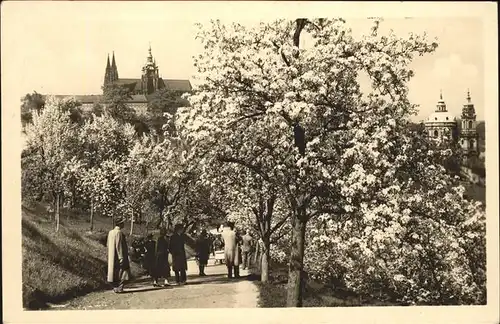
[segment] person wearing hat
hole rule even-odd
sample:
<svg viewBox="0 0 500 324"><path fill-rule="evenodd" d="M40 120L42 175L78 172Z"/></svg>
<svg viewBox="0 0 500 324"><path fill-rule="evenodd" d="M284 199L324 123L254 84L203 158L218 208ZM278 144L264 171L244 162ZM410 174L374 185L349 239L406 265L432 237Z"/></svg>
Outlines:
<svg viewBox="0 0 500 324"><path fill-rule="evenodd" d="M177 284L182 285L186 283L187 278L186 274L187 268L187 261L185 249L185 238L184 229L182 224L177 224L174 228L174 234L171 236L169 244L169 250L172 256L172 267L175 274L175 279Z"/></svg>
<svg viewBox="0 0 500 324"><path fill-rule="evenodd" d="M202 276L206 276L204 270L207 265L211 250L211 246L212 246L209 238L207 235L207 230L203 229L200 234L196 242L196 258L198 262L199 268L199 275Z"/></svg>
<svg viewBox="0 0 500 324"><path fill-rule="evenodd" d="M127 243L125 235L121 230L124 226L125 222L125 218L115 218L115 227L108 234L107 242L108 252L108 265L107 280L113 287L114 293L119 293L123 292L124 286L127 281L130 280L130 267Z"/></svg>

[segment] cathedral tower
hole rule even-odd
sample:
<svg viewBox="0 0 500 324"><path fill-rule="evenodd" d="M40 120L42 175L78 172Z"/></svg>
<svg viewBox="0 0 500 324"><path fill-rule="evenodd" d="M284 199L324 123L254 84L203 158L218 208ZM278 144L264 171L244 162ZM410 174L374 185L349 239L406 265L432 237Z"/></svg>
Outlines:
<svg viewBox="0 0 500 324"><path fill-rule="evenodd" d="M108 54L104 80L104 85L107 85L116 82L118 79L118 74L116 62L114 53L113 51L112 59L112 63L110 64L109 54Z"/></svg>
<svg viewBox="0 0 500 324"><path fill-rule="evenodd" d="M470 93L468 90L467 95L467 103L463 104L461 119L461 137L460 144L463 150L467 153L478 154L478 134L476 128L476 115L474 105L471 101Z"/></svg>
<svg viewBox="0 0 500 324"><path fill-rule="evenodd" d="M151 94L155 92L159 89L159 70L154 58L153 58L151 50L151 46L149 46L149 54L147 58L147 62L142 69L142 76L141 81L144 94Z"/></svg>

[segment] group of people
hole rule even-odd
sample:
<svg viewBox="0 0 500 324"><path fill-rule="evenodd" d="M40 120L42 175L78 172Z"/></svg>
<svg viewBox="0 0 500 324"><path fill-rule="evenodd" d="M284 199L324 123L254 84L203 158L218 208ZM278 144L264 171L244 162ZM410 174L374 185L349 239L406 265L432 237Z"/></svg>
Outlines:
<svg viewBox="0 0 500 324"><path fill-rule="evenodd" d="M185 248L186 240L182 224L177 224L172 235L168 236L165 228L161 228L157 237L149 234L145 246L145 266L153 281L153 287L170 286L171 267L175 275L175 285L185 285L187 278L187 261ZM124 228L125 220L121 218L115 220L115 226L108 234L107 244L108 250L108 264L107 281L112 285L114 292L119 293L123 292L124 286L131 278L128 250L125 234L120 230ZM239 278L239 265L242 264L244 269L248 268L253 239L248 230L243 237L236 231L232 222L228 222L222 232L222 236L224 248L224 256L227 272L229 278ZM208 235L207 230L202 230L195 242L196 258L199 268L199 276L206 276L205 271L211 253L215 253L213 240ZM164 283L160 284L159 279L164 279ZM171 254L171 260L168 259Z"/></svg>
<svg viewBox="0 0 500 324"><path fill-rule="evenodd" d="M239 232L235 230L235 224L232 222L228 222L222 231L222 236L224 243L224 256L227 269L228 278L239 277L239 267L241 263L245 271L249 266L250 260L250 256L253 246L253 240L248 229L242 237Z"/></svg>
<svg viewBox="0 0 500 324"><path fill-rule="evenodd" d="M185 249L185 236L183 232L183 226L179 224L174 227L174 234L167 238L166 230L162 228L157 238L153 239L152 235L148 236L146 244L146 249L145 262L148 272L153 280L153 286L167 286L171 285L169 281L171 268L170 266L169 253L172 257L171 263L175 276L176 285L185 285L187 278L187 261ZM107 244L108 250L108 263L107 280L113 287L114 292L119 293L123 292L124 285L131 279L130 263L125 235L121 230L124 226L125 220L120 218L115 220L115 227L108 234ZM160 285L157 280L164 278L164 284Z"/></svg>

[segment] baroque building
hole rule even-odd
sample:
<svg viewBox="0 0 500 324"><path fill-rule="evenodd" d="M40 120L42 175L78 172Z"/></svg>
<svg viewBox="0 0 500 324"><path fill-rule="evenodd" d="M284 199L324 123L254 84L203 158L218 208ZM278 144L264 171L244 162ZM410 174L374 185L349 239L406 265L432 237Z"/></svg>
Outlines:
<svg viewBox="0 0 500 324"><path fill-rule="evenodd" d="M478 152L478 137L476 115L474 105L471 101L470 93L468 90L467 97L467 102L463 106L462 110L461 123L461 133L460 144L463 149L468 152Z"/></svg>
<svg viewBox="0 0 500 324"><path fill-rule="evenodd" d="M479 155L478 142L478 133L476 127L476 115L474 106L471 101L470 93L468 90L467 95L467 102L463 105L461 119L459 120L448 111L442 93L440 93L440 98L437 103L435 111L430 115L424 123L429 138L447 141L457 141L466 154Z"/></svg>

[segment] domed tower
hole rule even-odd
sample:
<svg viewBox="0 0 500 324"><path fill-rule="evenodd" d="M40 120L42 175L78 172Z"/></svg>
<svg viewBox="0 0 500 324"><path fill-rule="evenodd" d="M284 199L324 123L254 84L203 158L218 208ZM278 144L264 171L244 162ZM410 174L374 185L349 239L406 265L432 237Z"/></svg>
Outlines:
<svg viewBox="0 0 500 324"><path fill-rule="evenodd" d="M470 92L469 90L467 93L467 103L463 104L461 119L462 119L461 123L460 144L462 148L466 153L473 154L477 154L479 150L478 149L478 134L476 128L476 115L474 105L471 101Z"/></svg>
<svg viewBox="0 0 500 324"><path fill-rule="evenodd" d="M425 122L425 127L429 137L434 139L443 140L456 140L456 118L447 111L446 103L443 99L442 92L440 94L440 99L437 104L434 112L429 116Z"/></svg>
<svg viewBox="0 0 500 324"><path fill-rule="evenodd" d="M141 78L143 93L146 94L151 94L158 90L159 84L159 70L154 58L153 58L151 50L151 46L149 46L149 53L146 64L142 67L142 78Z"/></svg>

